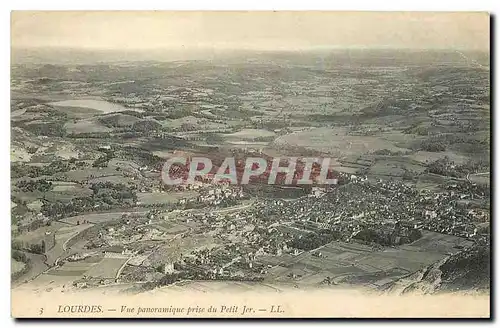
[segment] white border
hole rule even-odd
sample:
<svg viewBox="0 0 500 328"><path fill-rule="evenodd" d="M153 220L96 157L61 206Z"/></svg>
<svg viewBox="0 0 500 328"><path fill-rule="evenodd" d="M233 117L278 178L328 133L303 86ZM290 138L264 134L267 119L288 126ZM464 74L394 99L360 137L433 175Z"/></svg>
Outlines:
<svg viewBox="0 0 500 328"><path fill-rule="evenodd" d="M239 1L217 0L208 1L198 0L188 0L173 2L154 0L107 2L101 0L73 1L61 1L47 0L42 2L24 0L13 3L10 9L21 10L133 10L347 10L370 11L488 11L493 9L495 1L489 0L461 1L462 0L448 1L422 0L418 1L381 1L361 0L333 1L309 0L305 1L289 0L279 0L253 1L245 0Z"/></svg>
<svg viewBox="0 0 500 328"><path fill-rule="evenodd" d="M107 2L100 0L72 1L59 1L51 0L37 1L19 0L13 3L2 2L0 35L2 47L1 58L2 103L4 107L0 114L5 116L0 120L1 126L0 146L5 157L1 162L0 173L1 207L6 213L10 208L10 109L10 68L10 10L17 10L346 10L369 11L485 11L499 15L498 7L499 1L489 0L465 0L443 1L431 0L407 1L391 1L349 0L340 2L312 0L267 0L259 2L248 0L213 0L209 1L197 0L184 0L175 2L143 0ZM4 265L2 272L3 303L4 309L2 327L12 327L15 323L12 319L8 320L10 313L10 265ZM11 263L6 259L10 258L10 218L8 212L3 218L4 229L3 248L5 263ZM498 135L494 133L495 154L500 153ZM424 322L427 327L436 327L444 323L436 323ZM500 193L496 193L493 204L500 204ZM500 236L499 225L497 221L493 235ZM177 326L179 322L161 322L170 326ZM349 323L332 322L332 324L347 327ZM98 327L104 326L103 322L95 322L93 326ZM495 44L498 45L498 35L494 35ZM495 168L499 165L497 156L495 156ZM192 324L197 322L182 322L182 324ZM498 94L498 83L494 91ZM497 174L493 186L499 179ZM498 60L499 55L495 54L494 59ZM55 322L45 322L50 326ZM72 322L61 322L66 325ZM270 323L257 322L264 325ZM499 313L492 308L493 313ZM301 323L307 326L311 323ZM9 152L9 160L6 159Z"/></svg>

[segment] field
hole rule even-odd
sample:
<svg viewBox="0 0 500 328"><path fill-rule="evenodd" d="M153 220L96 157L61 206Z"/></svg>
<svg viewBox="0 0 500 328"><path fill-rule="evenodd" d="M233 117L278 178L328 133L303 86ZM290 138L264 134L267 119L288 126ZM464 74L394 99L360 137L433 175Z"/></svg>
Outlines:
<svg viewBox="0 0 500 328"><path fill-rule="evenodd" d="M382 137L374 136L366 136L348 135L346 130L342 128L312 128L309 130L301 132L295 132L278 138L273 142L277 147L282 146L291 148L296 147L301 147L314 150L319 151L341 157L351 155L361 154L386 149L393 151L406 151L406 148L398 147L394 141L387 140Z"/></svg>
<svg viewBox="0 0 500 328"><path fill-rule="evenodd" d="M73 182L55 181L51 181L51 182L53 186L52 191L57 192L62 192L75 191L80 189L78 184Z"/></svg>
<svg viewBox="0 0 500 328"><path fill-rule="evenodd" d="M114 169L110 168L87 168L83 169L79 169L66 172L63 176L66 177L66 180L80 182L98 178L102 177L117 176L122 177L122 175Z"/></svg>
<svg viewBox="0 0 500 328"><path fill-rule="evenodd" d="M55 246L49 250L45 253L47 257L47 264L53 265L59 259L68 251L67 247L67 243L73 238L83 231L93 226L93 224L83 224L83 221L82 224L73 226L65 226L61 228L55 232Z"/></svg>
<svg viewBox="0 0 500 328"><path fill-rule="evenodd" d="M321 252L321 257L317 257L311 252L306 252L294 257L289 255L277 257L259 257L257 262L274 267L269 270L269 276L266 281L277 281L286 282L291 278L301 284L318 286L328 276L336 283L363 285L376 288L381 286L438 261L448 255L459 251L459 247L471 246L473 243L463 238L431 232L425 232L423 238L411 244L382 250L377 250L365 245L354 243L332 242L319 248L314 252Z"/></svg>
<svg viewBox="0 0 500 328"><path fill-rule="evenodd" d="M265 138L274 137L275 133L271 131L265 130L259 129L261 130L255 129L242 129L242 130L229 134L224 134L223 136L228 139L231 140L254 140L258 138Z"/></svg>
<svg viewBox="0 0 500 328"><path fill-rule="evenodd" d="M194 191L185 191L183 192L174 192L176 193L171 192L167 193L157 192L152 192L148 193L146 192L142 192L137 194L139 202L144 205L161 204L176 203L182 199L194 199L199 194Z"/></svg>
<svg viewBox="0 0 500 328"><path fill-rule="evenodd" d="M166 120L161 122L162 126L168 129L175 131L179 131L188 130L194 132L204 132L214 130L212 131L220 132L231 127L224 122L221 123L215 122L205 118L200 118L192 116L186 116L186 117L175 119Z"/></svg>
<svg viewBox="0 0 500 328"><path fill-rule="evenodd" d="M25 268L26 264L22 262L17 261L13 259L11 259L11 273L13 273L13 274L21 271Z"/></svg>
<svg viewBox="0 0 500 328"><path fill-rule="evenodd" d="M371 176L382 178L386 179L392 177L401 177L408 171L412 172L417 175L421 174L425 171L426 167L422 165L415 161L405 157L390 157L380 158L380 157L376 159L374 164L370 166L367 174Z"/></svg>
<svg viewBox="0 0 500 328"><path fill-rule="evenodd" d="M61 221L71 224L76 225L79 220L80 223L86 220L91 223L95 224L112 221L119 219L126 214L134 213L138 214L142 213L143 215L147 211L120 211L118 212L112 212L92 213L75 216L62 219Z"/></svg>
<svg viewBox="0 0 500 328"><path fill-rule="evenodd" d="M418 151L409 156L411 158L422 163L427 163L432 162L445 157L449 158L457 164L464 164L467 160L467 156L456 153L451 151L441 152L435 153L437 152Z"/></svg>
<svg viewBox="0 0 500 328"><path fill-rule="evenodd" d="M63 223L58 222L54 222L49 226L43 226L35 230L30 231L15 238L16 241L19 241L25 245L42 243L41 242L46 234L47 233L54 233L67 225Z"/></svg>
<svg viewBox="0 0 500 328"><path fill-rule="evenodd" d="M165 221L162 221L158 223L151 224L151 226L157 229L173 236L186 231L188 230L188 227L184 225Z"/></svg>
<svg viewBox="0 0 500 328"><path fill-rule="evenodd" d="M113 130L101 124L93 118L83 119L76 122L75 123L71 122L65 123L64 127L67 133L77 134L82 133L88 133L109 132Z"/></svg>
<svg viewBox="0 0 500 328"><path fill-rule="evenodd" d="M117 258L105 257L102 261L91 267L85 274L90 277L99 278L111 279L118 278L118 274L123 266L125 265L129 258Z"/></svg>
<svg viewBox="0 0 500 328"><path fill-rule="evenodd" d="M40 276L36 278L35 282L38 282L50 280L54 280L61 283L65 282L69 283L85 276L95 278L99 278L112 279L116 278L119 271L127 261L127 258L109 258L101 256L93 256L77 262L66 262L61 266L54 267Z"/></svg>
<svg viewBox="0 0 500 328"><path fill-rule="evenodd" d="M69 284L76 280L85 277L112 279L116 278L119 271L126 262L128 258L108 258L101 256L93 256L77 262L65 262L62 266L58 266L53 268L37 277L34 281L35 285L40 284L42 285L48 282L54 282L53 287L60 286L64 284Z"/></svg>
<svg viewBox="0 0 500 328"><path fill-rule="evenodd" d="M469 180L474 183L486 185L489 185L490 183L490 176L489 172L487 173L482 173L469 175Z"/></svg>
<svg viewBox="0 0 500 328"><path fill-rule="evenodd" d="M162 263L173 261L171 262L181 259L183 254L188 254L195 250L199 250L203 249L216 247L218 245L217 241L213 238L208 236L199 235L195 236L187 236L180 238L176 238L169 240L167 244L158 248L157 251L146 259L142 264L147 266L158 261Z"/></svg>
<svg viewBox="0 0 500 328"><path fill-rule="evenodd" d="M62 266L52 270L51 270L45 274L55 276L72 277L73 279L82 276L89 270L98 263L91 264L93 263L70 262L65 262Z"/></svg>
<svg viewBox="0 0 500 328"><path fill-rule="evenodd" d="M55 191L53 190L46 192L35 191L33 192L12 192L12 194L20 199L29 203L37 204L40 199L44 199L50 201L55 201L68 202L77 197L89 196L92 192L86 188L76 187L70 188L65 186L61 188L57 187ZM38 210L37 211L39 214L40 210L40 206L37 206ZM61 191L62 188L67 190Z"/></svg>

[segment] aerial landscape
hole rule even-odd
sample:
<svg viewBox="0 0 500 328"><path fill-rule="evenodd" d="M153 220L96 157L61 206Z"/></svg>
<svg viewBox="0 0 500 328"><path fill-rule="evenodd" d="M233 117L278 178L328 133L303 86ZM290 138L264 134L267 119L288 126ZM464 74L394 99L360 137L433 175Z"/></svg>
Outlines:
<svg viewBox="0 0 500 328"><path fill-rule="evenodd" d="M360 288L384 294L490 293L490 78L489 53L476 51L394 49L323 49L304 51L234 51L191 60L127 59L111 60L113 52L93 54L75 50L13 49L11 69L11 288L37 292L59 293L100 288L135 294L151 291L186 290L208 291ZM191 184L167 185L162 179L162 169L169 157L208 157L215 161L230 156L237 158L331 157L329 169L339 181L334 185L285 185L256 180L246 185L217 182L210 173Z"/></svg>

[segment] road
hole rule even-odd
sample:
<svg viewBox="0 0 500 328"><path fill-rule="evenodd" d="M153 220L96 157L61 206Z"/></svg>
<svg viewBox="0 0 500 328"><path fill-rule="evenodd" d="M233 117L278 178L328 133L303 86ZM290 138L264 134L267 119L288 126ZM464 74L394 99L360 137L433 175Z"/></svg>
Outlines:
<svg viewBox="0 0 500 328"><path fill-rule="evenodd" d="M21 276L14 282L11 284L14 286L18 286L26 281L30 281L34 279L47 270L49 267L45 262L45 256L41 254L36 254L25 252L23 252L30 261L31 268L28 272Z"/></svg>
<svg viewBox="0 0 500 328"><path fill-rule="evenodd" d="M236 206L222 209L213 211L210 213L217 213L215 214L223 213L240 210L247 208L253 205L253 203L250 204L242 205L240 205Z"/></svg>
<svg viewBox="0 0 500 328"><path fill-rule="evenodd" d="M128 263L132 258L132 256L128 258L119 269L117 272L115 279L118 279L120 276L123 270Z"/></svg>
<svg viewBox="0 0 500 328"><path fill-rule="evenodd" d="M474 173L471 175L490 175L490 173L488 170L487 172ZM469 183L473 183L472 182L470 179L470 173L468 173L466 177L466 178Z"/></svg>

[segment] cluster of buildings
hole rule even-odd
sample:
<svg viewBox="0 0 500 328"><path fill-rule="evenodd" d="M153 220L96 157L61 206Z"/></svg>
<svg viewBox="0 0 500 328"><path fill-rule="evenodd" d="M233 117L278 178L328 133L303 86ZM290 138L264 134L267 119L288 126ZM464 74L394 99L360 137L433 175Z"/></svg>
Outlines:
<svg viewBox="0 0 500 328"><path fill-rule="evenodd" d="M139 242L168 240L175 234L166 230L172 229L182 237L186 234L209 234L214 237L218 246L185 252L178 260L161 263L161 275L179 275L187 279L231 280L262 280L272 266L262 259L266 258L295 256L336 240L368 243L374 247L392 246L410 243L421 238L423 230L427 230L469 238L474 238L478 233L476 223L489 221L489 213L462 205L464 193L456 190L434 191L420 190L398 181L372 181L364 178L350 177L348 183L328 188L314 187L309 195L293 199L281 199L259 198L252 205L224 209L192 211L174 210L164 216L161 210L153 210L139 218L125 216L117 223L102 229L92 241L101 243L100 247L108 257L136 257L141 254L137 249L121 247L135 241ZM219 205L226 200L239 200L244 198L243 190L238 186L218 184L206 184L200 189L197 201L204 204ZM162 221L177 225L185 225L186 229L161 228ZM322 257L321 251L314 251L313 256Z"/></svg>
<svg viewBox="0 0 500 328"><path fill-rule="evenodd" d="M200 194L197 199L198 202L204 203L212 205L218 205L227 200L235 200L244 198L243 190L241 186L230 186L227 184L221 184L219 185L214 185L213 187L200 191Z"/></svg>
<svg viewBox="0 0 500 328"><path fill-rule="evenodd" d="M261 217L272 218L272 222L288 222L292 225L302 221L317 226L321 229L329 229L341 232L344 238L348 240L364 229L387 231L387 224L394 226L398 222L404 227L409 227L401 230L401 238L405 237L405 229L411 229L428 230L470 238L477 232L476 225L478 219L484 222L489 214L485 211L471 210L459 203L463 195L458 192L445 191L441 192L419 191L413 187L400 182L384 181L351 180L350 183L328 191L322 197L304 197L284 204L283 201L264 200L256 214Z"/></svg>

